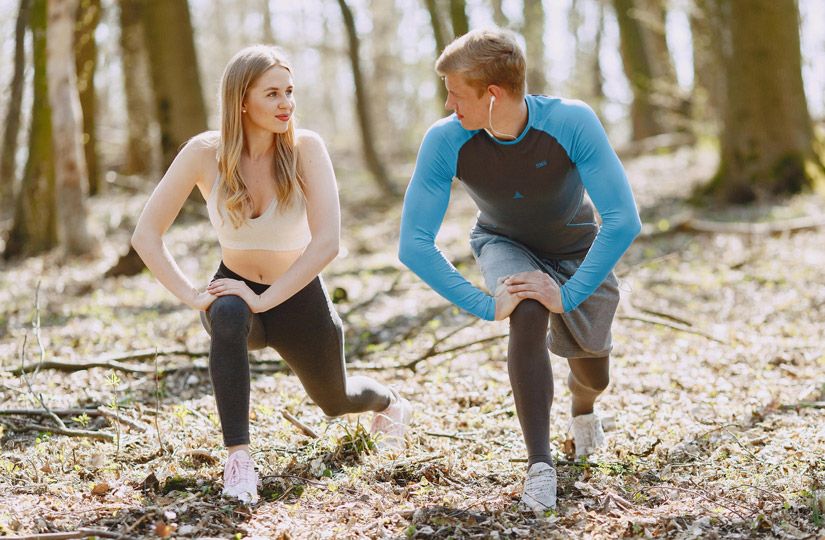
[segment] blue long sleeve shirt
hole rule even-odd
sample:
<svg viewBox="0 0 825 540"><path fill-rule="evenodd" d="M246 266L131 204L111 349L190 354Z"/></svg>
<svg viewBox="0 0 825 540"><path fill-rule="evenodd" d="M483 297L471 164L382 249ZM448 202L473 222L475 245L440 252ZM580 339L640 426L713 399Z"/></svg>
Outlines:
<svg viewBox="0 0 825 540"><path fill-rule="evenodd" d="M454 177L461 181L479 209L478 223L493 232L517 240L544 258L559 259L585 258L578 269L560 288L564 311L572 311L598 288L640 231L641 224L632 193L623 168L594 112L583 102L528 94L525 99L528 111L528 123L515 141L498 141L483 130L469 131L464 129L455 115L439 120L426 133L420 148L414 172L406 193L402 215L399 252L399 259L441 295L459 307L485 320L494 320L495 300L465 279L445 258L434 242L449 204L451 186ZM598 226L592 206L584 196L585 190L601 216L603 225Z"/></svg>

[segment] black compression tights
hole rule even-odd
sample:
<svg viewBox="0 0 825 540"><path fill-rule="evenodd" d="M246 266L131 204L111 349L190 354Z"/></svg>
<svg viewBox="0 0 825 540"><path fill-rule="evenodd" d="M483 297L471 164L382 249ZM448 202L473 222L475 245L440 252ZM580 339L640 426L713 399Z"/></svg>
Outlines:
<svg viewBox="0 0 825 540"><path fill-rule="evenodd" d="M537 462L545 462L552 465L549 442L549 413L553 398L553 376L546 341L549 312L541 303L529 299L521 301L510 316L510 332L508 350L508 372L512 387L516 409L528 452L528 467ZM568 383L573 395L573 415L592 413L593 401L606 387L609 382L609 357L597 358L568 358L571 370Z"/></svg>
<svg viewBox="0 0 825 540"><path fill-rule="evenodd" d="M274 347L300 380L310 398L329 416L368 411L380 411L388 406L392 398L391 389L370 378L361 376L347 376L343 351L344 346L341 322L333 307L319 278L315 278L310 284L283 303L265 312L253 314L241 297L230 295L217 298L201 319L211 336L209 368L226 447L249 443L250 373L247 350L269 346ZM262 293L268 286L246 280L222 265L215 277L244 280L256 294Z"/></svg>

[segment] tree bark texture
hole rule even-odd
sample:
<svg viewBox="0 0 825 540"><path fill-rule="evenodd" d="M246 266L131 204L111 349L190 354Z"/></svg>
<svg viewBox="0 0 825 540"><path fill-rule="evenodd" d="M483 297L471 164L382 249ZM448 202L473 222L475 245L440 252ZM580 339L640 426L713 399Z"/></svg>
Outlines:
<svg viewBox="0 0 825 540"><path fill-rule="evenodd" d="M51 128L51 113L48 96L46 65L46 40L47 0L32 0L30 25L33 37L33 95L28 157L19 191L16 196L14 219L3 254L6 259L23 255L33 255L58 246L54 166L52 155Z"/></svg>
<svg viewBox="0 0 825 540"><path fill-rule="evenodd" d="M102 186L99 179L98 160L96 148L97 137L96 130L96 107L97 95L95 89L94 81L97 65L97 57L98 49L95 37L95 32L101 17L101 0L80 0L77 12L77 19L74 42L76 63L77 83L83 120L83 145L88 177L89 195L96 195L100 190Z"/></svg>
<svg viewBox="0 0 825 540"><path fill-rule="evenodd" d="M369 99L366 89L359 55L360 41L355 25L353 13L345 0L338 0L339 5L347 32L349 47L349 53L355 89L356 113L361 131L363 151L366 164L378 187L384 195L395 195L396 190L390 181L385 167L376 150L371 112L369 108Z"/></svg>
<svg viewBox="0 0 825 540"><path fill-rule="evenodd" d="M20 126L20 116L25 75L25 37L31 9L31 0L21 0L19 6L15 29L14 70L10 88L10 94L7 113L3 131L2 146L2 154L0 158L0 211L11 210L15 185L16 173L16 162L15 158Z"/></svg>
<svg viewBox="0 0 825 540"><path fill-rule="evenodd" d="M187 0L143 0L143 29L149 56L149 62L155 101L155 109L161 132L162 165L164 169L168 167L183 144L191 137L207 129L207 114L200 81L193 31Z"/></svg>
<svg viewBox="0 0 825 540"><path fill-rule="evenodd" d="M48 96L52 115L52 140L58 201L59 228L67 254L76 255L88 253L94 249L94 240L88 232L86 202L88 190L87 170L83 148L83 119L78 91L74 53L74 29L79 0L48 0L47 53Z"/></svg>
<svg viewBox="0 0 825 540"><path fill-rule="evenodd" d="M798 13L796 0L731 0L730 34L731 54L727 63L727 101L722 138L720 168L712 188L728 202L746 202L767 196L795 193L824 180L822 156L816 154L812 124L803 88Z"/></svg>
<svg viewBox="0 0 825 540"><path fill-rule="evenodd" d="M147 47L142 24L143 11L146 6L145 0L119 0L118 5L121 30L120 39L128 131L127 147L121 172L125 174L154 177L160 173L160 147L155 116Z"/></svg>

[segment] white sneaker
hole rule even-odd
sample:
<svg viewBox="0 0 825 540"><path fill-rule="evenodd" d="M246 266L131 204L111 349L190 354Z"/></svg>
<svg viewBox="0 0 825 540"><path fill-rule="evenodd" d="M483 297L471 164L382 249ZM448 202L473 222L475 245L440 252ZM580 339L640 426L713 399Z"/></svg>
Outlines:
<svg viewBox="0 0 825 540"><path fill-rule="evenodd" d="M259 481L254 462L246 450L239 450L230 455L226 463L223 478L224 480L223 495L236 498L244 503L250 504L258 502L258 496L257 489Z"/></svg>
<svg viewBox="0 0 825 540"><path fill-rule="evenodd" d="M587 456L591 454L604 444L605 437L601 421L601 419L594 413L573 417L572 422L572 427L575 444L575 453L576 459Z"/></svg>
<svg viewBox="0 0 825 540"><path fill-rule="evenodd" d="M404 436L412 414L412 407L409 401L400 396L396 391L392 390L394 399L387 408L382 411L375 413L370 430L372 436L380 435L377 439L377 445L379 449L387 449L399 452L405 448L405 441Z"/></svg>
<svg viewBox="0 0 825 540"><path fill-rule="evenodd" d="M555 468L543 462L536 462L528 470L525 480L524 489L521 502L531 510L537 513L542 513L547 510L554 510L556 506L557 477Z"/></svg>

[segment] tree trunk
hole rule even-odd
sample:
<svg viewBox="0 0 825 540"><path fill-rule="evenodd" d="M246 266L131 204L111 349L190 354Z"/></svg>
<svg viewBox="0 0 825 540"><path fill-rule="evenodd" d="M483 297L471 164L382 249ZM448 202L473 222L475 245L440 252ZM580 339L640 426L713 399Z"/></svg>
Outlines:
<svg viewBox="0 0 825 540"><path fill-rule="evenodd" d="M620 32L621 54L625 73L633 93L633 102L631 106L632 140L638 140L665 132L657 116L657 111L652 102L652 70L648 57L640 24L634 14L634 0L612 0Z"/></svg>
<svg viewBox="0 0 825 540"><path fill-rule="evenodd" d="M447 44L446 31L443 24L438 6L437 0L425 0L425 4L429 14L436 47L436 52L435 57L438 58L443 51ZM447 98L447 92L442 80L437 75L437 92L440 99L439 107L439 111L443 113L443 106Z"/></svg>
<svg viewBox="0 0 825 540"><path fill-rule="evenodd" d="M546 80L545 49L543 36L545 28L545 13L541 0L524 0L524 16L523 35L526 43L527 81L527 90L533 94L544 94L546 90Z"/></svg>
<svg viewBox="0 0 825 540"><path fill-rule="evenodd" d="M124 163L121 169L121 173L156 177L160 171L159 155L160 150L155 117L147 50L142 22L145 0L119 0L119 16L121 29L120 42L126 106L127 112L128 139Z"/></svg>
<svg viewBox="0 0 825 540"><path fill-rule="evenodd" d="M0 160L0 212L4 213L12 208L16 174L16 162L15 158L20 125L20 116L23 92L25 63L25 36L31 9L31 0L21 0L19 7L15 30L14 72L11 84L8 110L4 126L2 144L2 156Z"/></svg>
<svg viewBox="0 0 825 540"><path fill-rule="evenodd" d="M101 0L80 0L74 37L76 64L77 82L83 119L83 137L82 141L87 169L88 177L89 195L96 195L100 190L98 163L96 148L96 93L94 83L97 61L97 43L94 34L101 17Z"/></svg>
<svg viewBox="0 0 825 540"><path fill-rule="evenodd" d="M652 85L652 99L663 128L669 132L682 131L689 131L690 99L679 87L675 68L666 37L667 0L638 0L639 9L634 11L641 27L646 51L651 69Z"/></svg>
<svg viewBox="0 0 825 540"><path fill-rule="evenodd" d="M503 10L502 4L502 0L491 0L491 6L495 25L501 28L506 28L510 26L510 22Z"/></svg>
<svg viewBox="0 0 825 540"><path fill-rule="evenodd" d="M396 189L390 181L385 168L376 150L373 132L373 124L364 80L360 63L359 52L360 44L356 29L352 11L345 0L338 0L347 32L349 45L349 53L353 74L353 79L355 87L356 107L356 112L361 132L364 156L367 167L379 188L384 195L396 195Z"/></svg>
<svg viewBox="0 0 825 540"><path fill-rule="evenodd" d="M3 254L6 259L21 255L33 255L58 246L54 167L51 144L51 113L48 97L46 66L46 22L47 0L33 0L30 21L33 38L33 96L28 158L20 188L16 198L14 221Z"/></svg>
<svg viewBox="0 0 825 540"><path fill-rule="evenodd" d="M466 0L450 0L450 16L453 32L453 37L459 37L465 34L469 31L469 22L466 10Z"/></svg>
<svg viewBox="0 0 825 540"><path fill-rule="evenodd" d="M263 43L268 44L274 44L275 40L272 29L272 15L269 3L269 0L261 0L262 26L262 35Z"/></svg>
<svg viewBox="0 0 825 540"><path fill-rule="evenodd" d="M164 169L168 167L183 144L191 137L207 129L207 114L201 87L192 25L186 0L144 0L143 19L143 28L149 55L149 63L154 92L155 108L161 132L162 165Z"/></svg>
<svg viewBox="0 0 825 540"><path fill-rule="evenodd" d="M52 146L54 157L56 183L59 202L58 211L61 235L68 254L79 255L92 252L96 247L86 225L87 214L86 203L88 181L83 150L83 122L77 83L73 41L76 17L79 0L48 0L47 53L48 94L52 115Z"/></svg>
<svg viewBox="0 0 825 540"><path fill-rule="evenodd" d="M689 16L692 37L694 82L692 105L694 119L700 132L706 130L713 134L718 134L721 121L721 117L726 107L726 84L725 69L726 63L724 49L729 49L729 43L725 43L725 28L730 15L729 5L719 0L693 0Z"/></svg>
<svg viewBox="0 0 825 540"><path fill-rule="evenodd" d="M727 63L728 83L727 105L721 142L721 157L719 170L709 189L729 202L747 202L773 195L796 193L825 179L822 157L816 154L812 125L803 88L798 14L796 0L731 0L729 24L731 55Z"/></svg>

